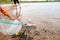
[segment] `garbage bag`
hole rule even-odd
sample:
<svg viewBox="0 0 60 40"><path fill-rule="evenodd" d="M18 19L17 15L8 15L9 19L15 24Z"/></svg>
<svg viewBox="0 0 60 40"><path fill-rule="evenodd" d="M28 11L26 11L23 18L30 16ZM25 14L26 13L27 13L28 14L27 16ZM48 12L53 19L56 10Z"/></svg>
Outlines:
<svg viewBox="0 0 60 40"><path fill-rule="evenodd" d="M0 19L0 32L2 32L2 33L7 35L11 35L15 34L15 33L20 31L22 27L23 23L21 19L19 23L13 23L12 21L6 22L4 20Z"/></svg>

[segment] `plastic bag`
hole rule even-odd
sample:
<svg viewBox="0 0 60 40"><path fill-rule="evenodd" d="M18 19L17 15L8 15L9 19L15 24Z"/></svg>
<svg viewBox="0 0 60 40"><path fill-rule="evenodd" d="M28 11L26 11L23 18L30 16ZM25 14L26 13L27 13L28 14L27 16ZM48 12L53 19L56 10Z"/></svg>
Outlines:
<svg viewBox="0 0 60 40"><path fill-rule="evenodd" d="M11 35L15 34L15 33L20 31L22 27L23 23L21 19L19 23L13 23L12 21L8 22L3 21L5 20L0 19L0 32L2 32L2 33L7 35Z"/></svg>

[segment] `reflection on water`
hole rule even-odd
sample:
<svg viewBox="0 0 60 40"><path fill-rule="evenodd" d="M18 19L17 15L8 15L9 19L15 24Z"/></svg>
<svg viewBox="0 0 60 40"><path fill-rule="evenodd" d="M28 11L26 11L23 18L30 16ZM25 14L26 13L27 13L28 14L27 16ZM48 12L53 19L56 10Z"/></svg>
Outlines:
<svg viewBox="0 0 60 40"><path fill-rule="evenodd" d="M47 2L45 3L24 3L26 4L22 3L21 5L22 9L21 8L22 12L22 17L24 18L24 22L25 21L30 18L31 20L32 18L32 22L38 24L36 25L40 25L37 27L41 27L42 24L43 26L48 28L52 30L59 31L60 29L60 8L59 10L60 6L60 2L53 2L49 3L51 2Z"/></svg>

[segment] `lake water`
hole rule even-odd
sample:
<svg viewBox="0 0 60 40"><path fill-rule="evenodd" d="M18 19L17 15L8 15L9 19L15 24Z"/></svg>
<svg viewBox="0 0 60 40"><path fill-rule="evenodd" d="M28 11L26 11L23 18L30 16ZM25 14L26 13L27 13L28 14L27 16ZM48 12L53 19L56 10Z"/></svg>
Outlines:
<svg viewBox="0 0 60 40"><path fill-rule="evenodd" d="M43 2L39 3L22 3L21 6L21 13L23 18L26 23L28 19L31 19L34 24L35 22L38 26L36 27L40 28L44 27L54 31L60 32L60 2L46 2L42 3Z"/></svg>

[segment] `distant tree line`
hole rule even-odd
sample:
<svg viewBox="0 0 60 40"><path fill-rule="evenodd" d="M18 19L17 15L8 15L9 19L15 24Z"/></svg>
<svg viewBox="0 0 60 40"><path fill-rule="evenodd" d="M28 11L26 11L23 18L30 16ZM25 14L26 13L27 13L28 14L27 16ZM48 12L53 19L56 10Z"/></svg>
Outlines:
<svg viewBox="0 0 60 40"><path fill-rule="evenodd" d="M12 1L10 0L0 0L0 3L10 3Z"/></svg>
<svg viewBox="0 0 60 40"><path fill-rule="evenodd" d="M0 3L11 3L11 0L0 0ZM60 0L47 0L44 2L48 2L50 1L53 2L51 1L60 2ZM25 1L20 0L18 1L25 2L31 2L33 1L25 0L27 1L23 0ZM34 1L37 2L38 2L38 1ZM42 1L43 3L43 0ZM39 1L39 2L40 2L41 1Z"/></svg>

